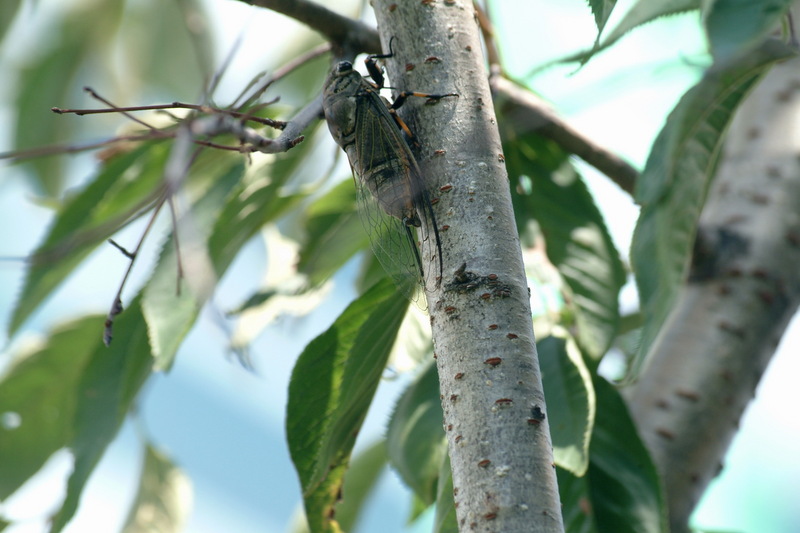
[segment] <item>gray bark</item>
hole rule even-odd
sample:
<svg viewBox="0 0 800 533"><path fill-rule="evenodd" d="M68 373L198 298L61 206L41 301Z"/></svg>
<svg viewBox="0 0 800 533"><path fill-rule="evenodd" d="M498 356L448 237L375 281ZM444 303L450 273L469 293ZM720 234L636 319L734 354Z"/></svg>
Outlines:
<svg viewBox="0 0 800 533"><path fill-rule="evenodd" d="M669 507L671 529L676 533L688 530L688 519L705 488L722 467L722 460L761 376L800 300L800 278L796 269L800 261L800 155L797 134L800 117L800 59L775 66L740 108L732 125L719 171L701 219L689 281L680 292L674 309L651 350L649 363L629 397L630 410L663 476Z"/></svg>
<svg viewBox="0 0 800 533"><path fill-rule="evenodd" d="M388 51L391 37L395 57L386 61L391 84L399 89L439 93L457 92L461 97L444 99L429 107L415 98L399 111L418 137L421 147L416 154L437 203L434 207L442 238L444 273L440 286L427 294L452 471L457 517L461 531L546 532L563 531L548 422L539 412L547 414L536 353L528 291L512 209L509 187L476 20L471 3L465 0L426 2L395 2L375 0L375 10L384 50ZM426 258L435 253L428 242L421 243Z"/></svg>

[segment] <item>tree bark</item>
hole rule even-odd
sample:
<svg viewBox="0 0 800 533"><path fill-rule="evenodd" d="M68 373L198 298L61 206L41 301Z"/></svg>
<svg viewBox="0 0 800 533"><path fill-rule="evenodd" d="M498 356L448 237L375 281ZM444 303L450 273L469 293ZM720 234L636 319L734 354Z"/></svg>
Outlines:
<svg viewBox="0 0 800 533"><path fill-rule="evenodd" d="M800 261L800 149L797 142L797 125L800 121L800 59L775 66L742 105L731 127L725 153L701 219L689 279L652 349L647 366L628 398L632 413L664 479L673 533L688 531L688 519L706 486L722 469L722 459L736 431L739 420L800 301L800 280L796 269Z"/></svg>
<svg viewBox="0 0 800 533"><path fill-rule="evenodd" d="M385 52L390 42L395 55L386 64L393 88L434 93L459 93L459 98L446 98L431 107L414 98L399 111L419 139L420 147L415 153L437 202L434 206L443 248L444 269L441 284L427 295L438 368L445 429L451 462L456 510L460 531L547 532L563 531L551 442L532 325L528 290L512 208L508 180L476 21L471 3L463 0L395 3L387 0L375 0L375 12ZM429 258L436 253L430 242L422 242L423 254Z"/></svg>

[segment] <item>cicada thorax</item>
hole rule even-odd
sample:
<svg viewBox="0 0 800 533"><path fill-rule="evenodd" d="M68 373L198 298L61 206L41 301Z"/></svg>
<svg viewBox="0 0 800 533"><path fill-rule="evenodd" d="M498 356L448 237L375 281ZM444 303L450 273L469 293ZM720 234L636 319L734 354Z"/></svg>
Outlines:
<svg viewBox="0 0 800 533"><path fill-rule="evenodd" d="M426 301L419 290L424 287L432 289L441 277L441 247L434 214L429 199L426 182L411 150L390 112L387 103L379 94L376 88L353 69L350 63L342 62L335 67L325 86L323 101L326 119L334 139L346 152L354 174L361 220L369 236L372 249L381 264L402 292L422 308L426 308Z"/></svg>

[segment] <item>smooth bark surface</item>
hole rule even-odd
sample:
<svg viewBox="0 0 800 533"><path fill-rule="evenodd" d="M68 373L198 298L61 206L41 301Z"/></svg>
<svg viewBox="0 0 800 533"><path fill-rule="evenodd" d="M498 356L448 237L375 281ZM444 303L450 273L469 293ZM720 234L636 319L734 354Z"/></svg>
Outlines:
<svg viewBox="0 0 800 533"><path fill-rule="evenodd" d="M800 301L800 281L796 272L800 259L800 146L796 133L800 115L800 61L794 60L775 66L739 110L731 128L722 162L701 220L689 279L651 352L649 363L629 397L630 409L665 481L672 532L688 531L688 519L709 482L721 471L723 458L761 376Z"/></svg>
<svg viewBox="0 0 800 533"><path fill-rule="evenodd" d="M511 203L508 181L479 36L479 30L471 3L462 1L400 3L375 1L375 11L384 48L388 52L390 38L395 57L386 62L392 86L404 90L460 94L427 107L423 101L411 101L399 111L420 140L417 158L438 202L434 207L442 237L444 272L440 287L428 295L446 432L453 476L454 495L460 531L547 532L563 531L549 431L533 332L528 290ZM431 257L430 243L423 243L423 254Z"/></svg>

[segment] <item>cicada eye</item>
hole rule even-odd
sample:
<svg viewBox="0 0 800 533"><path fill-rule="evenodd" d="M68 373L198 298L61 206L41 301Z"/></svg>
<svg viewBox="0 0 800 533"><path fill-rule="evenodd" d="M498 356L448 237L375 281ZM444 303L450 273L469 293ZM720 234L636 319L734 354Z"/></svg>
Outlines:
<svg viewBox="0 0 800 533"><path fill-rule="evenodd" d="M350 72L354 69L351 63L347 61L342 61L338 63L337 69L337 73L340 74L345 74Z"/></svg>

